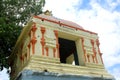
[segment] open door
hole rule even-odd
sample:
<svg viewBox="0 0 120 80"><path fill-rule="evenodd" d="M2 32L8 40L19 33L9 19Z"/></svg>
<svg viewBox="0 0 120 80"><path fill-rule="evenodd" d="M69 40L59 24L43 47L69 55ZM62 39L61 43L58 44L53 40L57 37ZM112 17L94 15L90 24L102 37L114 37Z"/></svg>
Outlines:
<svg viewBox="0 0 120 80"><path fill-rule="evenodd" d="M72 64L79 65L77 53L75 42L75 41L70 40L61 38L59 38L59 42L60 46L59 50L60 52L60 61L61 63Z"/></svg>

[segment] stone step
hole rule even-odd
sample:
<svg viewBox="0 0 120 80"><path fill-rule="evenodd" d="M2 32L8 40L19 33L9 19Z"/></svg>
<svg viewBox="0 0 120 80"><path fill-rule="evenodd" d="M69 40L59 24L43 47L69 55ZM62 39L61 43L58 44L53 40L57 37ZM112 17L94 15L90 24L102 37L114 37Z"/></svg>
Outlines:
<svg viewBox="0 0 120 80"><path fill-rule="evenodd" d="M37 58L33 57L31 57L28 68L33 69L35 69L39 71L47 71L56 73L69 74L80 75L95 76L97 77L100 76L108 77L112 75L109 75L105 70L105 69L98 68L86 67L88 66L84 67L82 66L78 66L67 64L57 63L59 64L55 63L52 63L47 61L41 60L38 56Z"/></svg>

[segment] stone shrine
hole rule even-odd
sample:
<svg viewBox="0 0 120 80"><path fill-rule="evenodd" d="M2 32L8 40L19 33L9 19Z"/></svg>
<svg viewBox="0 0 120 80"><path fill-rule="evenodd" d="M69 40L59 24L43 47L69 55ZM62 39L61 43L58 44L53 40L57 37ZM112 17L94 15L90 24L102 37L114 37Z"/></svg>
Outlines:
<svg viewBox="0 0 120 80"><path fill-rule="evenodd" d="M102 54L100 51L99 45L100 45L97 33L92 32L84 29L84 28L73 22L57 18L53 16L48 12L50 11L46 11L44 14L36 15L38 16L33 16L25 26L22 31L17 41L13 51L9 58L9 62L11 67L10 80L62 80L112 80L115 79L105 70L102 58Z"/></svg>

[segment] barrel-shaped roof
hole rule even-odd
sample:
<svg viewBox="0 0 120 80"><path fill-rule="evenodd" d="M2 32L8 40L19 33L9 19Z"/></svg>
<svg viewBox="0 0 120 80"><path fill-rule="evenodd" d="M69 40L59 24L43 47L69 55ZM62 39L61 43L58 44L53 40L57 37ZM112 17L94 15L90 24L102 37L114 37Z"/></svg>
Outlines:
<svg viewBox="0 0 120 80"><path fill-rule="evenodd" d="M37 16L34 16L34 18L37 18L42 20L43 22L44 20L47 21L58 24L61 26L65 26L71 28L73 28L77 30L81 30L92 34L97 34L97 33L86 30L84 28L77 24L71 21L66 20L57 18L53 16L49 15L41 14Z"/></svg>
<svg viewBox="0 0 120 80"><path fill-rule="evenodd" d="M51 22L56 23L62 26L66 26L77 29L83 29L81 26L71 21L66 20L57 18L53 16L49 16L44 14L41 14L37 16L33 16L39 18L43 20L46 20Z"/></svg>

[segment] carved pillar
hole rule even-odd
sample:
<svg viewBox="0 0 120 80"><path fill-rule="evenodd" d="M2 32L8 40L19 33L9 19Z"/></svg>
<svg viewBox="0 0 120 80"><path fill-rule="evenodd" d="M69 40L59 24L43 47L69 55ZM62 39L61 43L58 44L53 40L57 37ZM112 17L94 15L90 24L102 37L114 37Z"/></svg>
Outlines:
<svg viewBox="0 0 120 80"><path fill-rule="evenodd" d="M28 53L27 51L28 55L28 60L30 56L30 53L31 43L30 39L31 41L31 29L28 34L29 38L29 42L27 46L28 48Z"/></svg>
<svg viewBox="0 0 120 80"><path fill-rule="evenodd" d="M53 57L56 57L56 48L53 48Z"/></svg>
<svg viewBox="0 0 120 80"><path fill-rule="evenodd" d="M30 50L31 46L29 41L28 48L28 59L30 56Z"/></svg>
<svg viewBox="0 0 120 80"><path fill-rule="evenodd" d="M100 56L102 64L103 64L102 53L101 54L99 46L100 44L98 39L97 38L96 43L98 48L98 52Z"/></svg>
<svg viewBox="0 0 120 80"><path fill-rule="evenodd" d="M45 47L46 51L46 56L49 56L48 51L48 47Z"/></svg>
<svg viewBox="0 0 120 80"><path fill-rule="evenodd" d="M24 62L24 55L21 55L20 58L22 66L23 66Z"/></svg>
<svg viewBox="0 0 120 80"><path fill-rule="evenodd" d="M24 56L22 55L21 54L20 59L22 65L23 67L24 60ZM23 49L24 43L23 41L20 46L21 50L21 53L23 53Z"/></svg>
<svg viewBox="0 0 120 80"><path fill-rule="evenodd" d="M94 40L91 39L92 48L93 48L94 55L93 55L96 61L97 64L98 62L96 55L96 52L94 46Z"/></svg>
<svg viewBox="0 0 120 80"><path fill-rule="evenodd" d="M45 41L44 37L45 29L44 27L41 27L42 38L41 39L42 50L42 54L44 57L44 49Z"/></svg>
<svg viewBox="0 0 120 80"><path fill-rule="evenodd" d="M32 47L32 54L36 53L35 52L35 43L37 42L36 37L34 37L31 39Z"/></svg>
<svg viewBox="0 0 120 80"><path fill-rule="evenodd" d="M55 30L54 31L56 38L56 42L57 54L58 59L60 56L59 51L59 47L58 36L58 32L59 31Z"/></svg>
<svg viewBox="0 0 120 80"><path fill-rule="evenodd" d="M26 60L27 60L27 56L28 56L26 52L24 55Z"/></svg>
<svg viewBox="0 0 120 80"><path fill-rule="evenodd" d="M88 53L87 56L88 62L90 62L90 55Z"/></svg>
<svg viewBox="0 0 120 80"><path fill-rule="evenodd" d="M100 53L100 56L102 64L103 64L102 53Z"/></svg>
<svg viewBox="0 0 120 80"><path fill-rule="evenodd" d="M84 39L85 38L81 37L82 43L82 48L84 52L84 57L86 63L86 50L84 48Z"/></svg>
<svg viewBox="0 0 120 80"><path fill-rule="evenodd" d="M95 56L93 54L92 57L93 63L95 63Z"/></svg>
<svg viewBox="0 0 120 80"><path fill-rule="evenodd" d="M37 27L36 29L36 25L37 24L33 23L31 31L33 32L33 35L31 40L32 46L32 54L36 53L35 52L35 43L37 42L35 34Z"/></svg>
<svg viewBox="0 0 120 80"><path fill-rule="evenodd" d="M33 32L33 37L35 37L35 33L37 28L36 25L36 23L33 23L31 31Z"/></svg>
<svg viewBox="0 0 120 80"><path fill-rule="evenodd" d="M24 63L28 62L27 61L27 55L28 57L27 53L28 52L24 53Z"/></svg>

